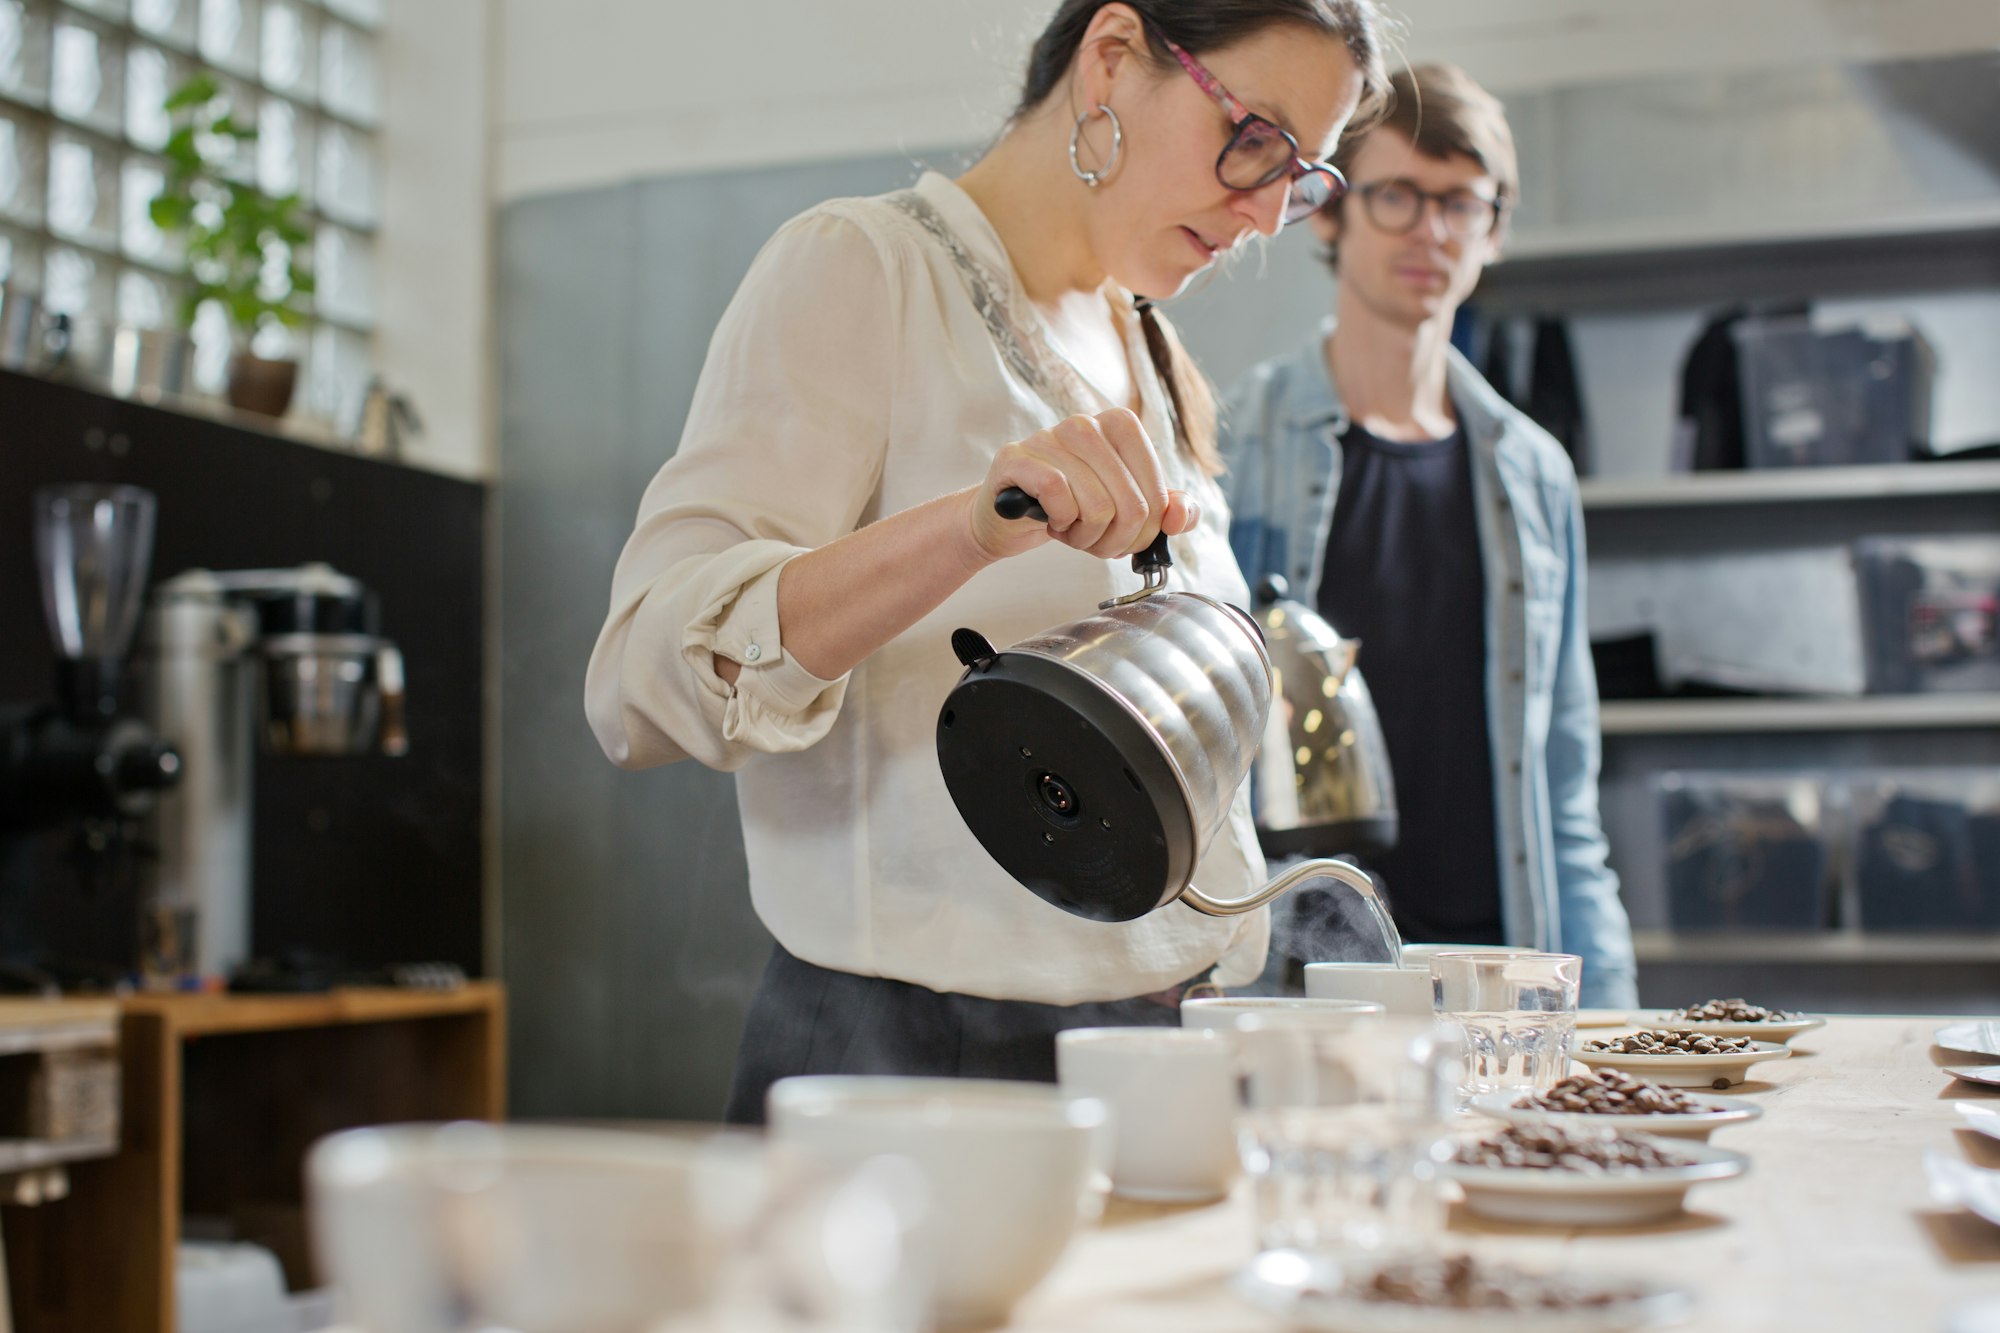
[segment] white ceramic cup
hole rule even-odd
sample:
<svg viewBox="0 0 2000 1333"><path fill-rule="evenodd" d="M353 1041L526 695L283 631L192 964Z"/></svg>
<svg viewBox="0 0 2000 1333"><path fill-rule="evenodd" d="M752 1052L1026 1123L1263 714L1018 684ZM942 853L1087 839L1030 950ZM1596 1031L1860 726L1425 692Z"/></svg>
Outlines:
<svg viewBox="0 0 2000 1333"><path fill-rule="evenodd" d="M1014 1304L1054 1267L1080 1220L1100 1203L1091 1185L1110 1126L1110 1110L1100 1101L1070 1097L1050 1085L984 1080L829 1075L785 1078L773 1085L767 1101L772 1138L838 1160L864 1160L887 1153L913 1162L928 1196L916 1239L929 1271L930 1317L943 1327L984 1327L1003 1322Z"/></svg>
<svg viewBox="0 0 2000 1333"><path fill-rule="evenodd" d="M1112 1189L1117 1195L1147 1202L1198 1202L1226 1195L1238 1165L1233 1130L1236 1094L1232 1046L1224 1033L1215 1030L1131 1027L1069 1030L1058 1034L1056 1051L1059 1081L1064 1093L1101 1100L1111 1108L1113 1119Z"/></svg>
<svg viewBox="0 0 2000 1333"><path fill-rule="evenodd" d="M1379 1003L1362 1000L1335 1000L1289 996L1223 996L1184 999L1179 1006L1183 1028L1203 1028L1232 1032L1239 1015L1246 1014L1283 1015L1314 1026L1345 1027L1364 1017L1381 1015L1385 1008Z"/></svg>
<svg viewBox="0 0 2000 1333"><path fill-rule="evenodd" d="M1512 946L1492 945L1468 945L1441 943L1404 944L1401 951L1401 957L1406 967L1426 968L1432 958L1445 953L1462 954L1501 954L1530 953L1534 950Z"/></svg>
<svg viewBox="0 0 2000 1333"><path fill-rule="evenodd" d="M320 1269L338 1290L348 1317L373 1333L434 1333L445 1327L490 1325L552 1333L620 1333L707 1309L726 1256L740 1239L763 1192L765 1169L752 1144L700 1144L633 1132L466 1123L350 1130L317 1142L306 1162L313 1233Z"/></svg>
<svg viewBox="0 0 2000 1333"><path fill-rule="evenodd" d="M1424 1017L1433 1012L1432 980L1427 966L1400 967L1393 964L1325 962L1307 964L1304 969L1304 982L1307 995L1315 998L1371 1001L1383 1005L1390 1015Z"/></svg>

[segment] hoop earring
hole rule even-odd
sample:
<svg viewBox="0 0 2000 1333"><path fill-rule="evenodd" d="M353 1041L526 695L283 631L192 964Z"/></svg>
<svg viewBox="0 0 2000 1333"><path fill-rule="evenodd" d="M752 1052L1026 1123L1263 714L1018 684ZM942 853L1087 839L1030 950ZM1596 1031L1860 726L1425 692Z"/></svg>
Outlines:
<svg viewBox="0 0 2000 1333"><path fill-rule="evenodd" d="M1086 170L1080 165L1079 148L1081 132L1093 113L1087 112L1077 117L1068 146L1069 163L1074 174L1089 187L1094 189L1101 185L1115 169L1122 151L1122 127L1116 114L1108 105L1100 104L1094 109L1109 118L1113 132L1113 141L1109 157L1102 167L1095 170Z"/></svg>

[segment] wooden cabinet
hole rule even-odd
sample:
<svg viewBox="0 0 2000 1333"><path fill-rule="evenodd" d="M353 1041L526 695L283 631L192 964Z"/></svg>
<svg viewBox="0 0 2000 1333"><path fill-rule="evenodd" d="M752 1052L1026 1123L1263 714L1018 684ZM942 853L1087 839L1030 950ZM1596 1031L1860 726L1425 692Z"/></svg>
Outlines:
<svg viewBox="0 0 2000 1333"><path fill-rule="evenodd" d="M174 1261L185 1218L220 1219L238 1236L276 1251L295 1290L313 1283L304 1221L303 1155L314 1139L363 1124L467 1118L499 1119L504 1113L504 998L497 984L474 983L452 992L358 989L313 996L139 996L119 1001L123 1124L117 1156L70 1167L70 1196L56 1205L7 1211L5 1240L16 1327L23 1333L174 1333Z"/></svg>

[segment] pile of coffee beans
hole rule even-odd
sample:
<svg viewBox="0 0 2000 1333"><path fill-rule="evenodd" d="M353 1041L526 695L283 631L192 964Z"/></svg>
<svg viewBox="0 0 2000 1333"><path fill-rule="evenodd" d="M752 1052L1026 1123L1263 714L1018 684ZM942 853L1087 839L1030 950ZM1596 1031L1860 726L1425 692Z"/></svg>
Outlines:
<svg viewBox="0 0 2000 1333"><path fill-rule="evenodd" d="M1677 1089L1665 1087L1613 1068L1566 1078L1544 1092L1516 1102L1518 1108L1545 1111L1613 1115L1695 1114L1710 1110L1708 1106Z"/></svg>
<svg viewBox="0 0 2000 1333"><path fill-rule="evenodd" d="M1582 1048L1585 1052L1642 1055L1680 1056L1743 1053L1755 1049L1755 1043L1750 1038L1717 1036L1685 1030L1660 1030L1646 1029L1630 1034L1586 1042Z"/></svg>
<svg viewBox="0 0 2000 1333"><path fill-rule="evenodd" d="M1460 1144L1453 1159L1461 1164L1486 1167L1573 1171L1588 1174L1687 1166L1693 1159L1647 1140L1604 1132L1573 1132L1546 1124L1513 1125L1483 1140Z"/></svg>
<svg viewBox="0 0 2000 1333"><path fill-rule="evenodd" d="M1682 1021L1747 1023L1787 1021L1798 1016L1791 1013L1751 1004L1740 998L1709 1000L1672 1013L1668 1017Z"/></svg>
<svg viewBox="0 0 2000 1333"><path fill-rule="evenodd" d="M1558 1276L1537 1274L1502 1265L1478 1262L1468 1254L1418 1256L1392 1262L1365 1276L1350 1293L1368 1301L1450 1309L1501 1311L1557 1311L1599 1308L1640 1298L1644 1293L1636 1289L1603 1285L1585 1286Z"/></svg>

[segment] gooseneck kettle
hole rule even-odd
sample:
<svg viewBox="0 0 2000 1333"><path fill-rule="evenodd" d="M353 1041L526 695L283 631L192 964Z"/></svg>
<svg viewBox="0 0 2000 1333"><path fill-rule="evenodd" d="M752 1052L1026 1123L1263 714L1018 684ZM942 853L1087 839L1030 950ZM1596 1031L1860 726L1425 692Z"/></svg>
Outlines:
<svg viewBox="0 0 2000 1333"><path fill-rule="evenodd" d="M1345 861L1309 860L1295 864L1260 888L1239 898L1213 898L1190 881L1221 828L1265 731L1274 693L1273 665L1257 622L1242 609L1197 592L1167 590L1170 559L1164 534L1131 558L1145 585L1137 592L1103 602L1093 616L1046 631L999 651L974 629L955 630L951 646L966 669L939 711L937 742L942 774L958 811L979 842L1010 875L1047 902L1087 919L1129 921L1178 900L1210 916L1244 913L1313 878L1336 878L1362 895L1397 957L1401 943L1371 876ZM1017 488L1007 488L995 500L1002 517L1047 519L1037 503Z"/></svg>

